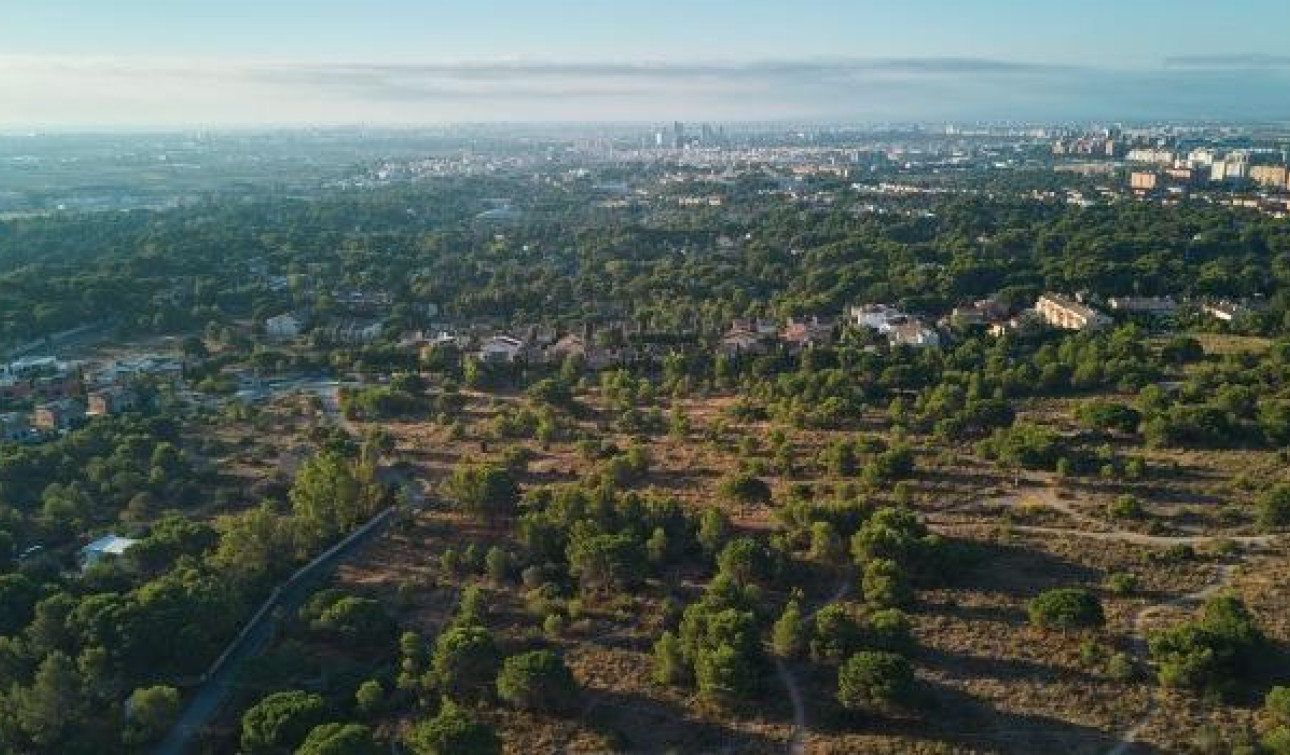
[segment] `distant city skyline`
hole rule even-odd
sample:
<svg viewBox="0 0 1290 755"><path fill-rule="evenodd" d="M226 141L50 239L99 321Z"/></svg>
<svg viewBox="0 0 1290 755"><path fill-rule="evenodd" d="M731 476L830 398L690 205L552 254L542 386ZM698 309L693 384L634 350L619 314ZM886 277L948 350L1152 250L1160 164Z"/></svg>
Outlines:
<svg viewBox="0 0 1290 755"><path fill-rule="evenodd" d="M1017 0L868 2L861 0L615 3L571 0L434 3L399 0L147 1L44 0L6 7L0 38L0 126L45 127L388 124L403 125L489 121L762 121L1290 119L1290 54L1284 53L1290 2L1231 0L1220 7L1192 0L1051 4Z"/></svg>

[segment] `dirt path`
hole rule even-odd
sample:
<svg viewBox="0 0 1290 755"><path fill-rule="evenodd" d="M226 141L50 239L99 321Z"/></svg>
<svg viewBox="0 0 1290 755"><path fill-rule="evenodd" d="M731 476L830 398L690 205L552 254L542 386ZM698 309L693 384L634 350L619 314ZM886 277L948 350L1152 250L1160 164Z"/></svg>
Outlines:
<svg viewBox="0 0 1290 755"><path fill-rule="evenodd" d="M1077 530L1054 527L1014 525L1013 530L1031 533L1083 537L1097 540L1122 542L1146 547L1195 546L1218 542L1230 542L1252 547L1267 547L1278 539L1273 535L1245 536L1199 535L1164 536L1148 534L1122 529L1084 513L1059 498L1051 487L1043 486L1015 492L993 502L1008 505L1036 504L1063 513L1075 521L1095 528L1091 530ZM1241 564L1228 563L1219 566L1214 579L1201 589L1161 603L1144 606L1134 617L1132 632L1133 653L1144 666L1149 662L1147 635L1152 619L1168 611L1196 606L1228 587ZM1128 755L1151 722L1159 707L1160 686L1155 685L1147 709L1119 738L1117 743L1106 755Z"/></svg>
<svg viewBox="0 0 1290 755"><path fill-rule="evenodd" d="M1144 607L1135 616L1133 626L1133 638L1134 652L1145 665L1147 661L1147 634L1149 619L1167 610L1195 606L1229 586L1239 564L1224 564L1219 568L1215 579L1202 589L1173 599L1167 602ZM1154 688L1147 708L1134 724L1121 735L1117 743L1106 755L1128 755L1150 723L1158 708L1160 689L1158 685Z"/></svg>
<svg viewBox="0 0 1290 755"><path fill-rule="evenodd" d="M774 660L777 676L787 692L793 709L793 728L788 743L788 752L792 755L802 755L804 738L808 731L805 705L800 686L792 670L782 658L775 656ZM843 598L849 591L855 578L849 571L843 578L831 596L817 607L803 616L803 621L809 621L824 607Z"/></svg>

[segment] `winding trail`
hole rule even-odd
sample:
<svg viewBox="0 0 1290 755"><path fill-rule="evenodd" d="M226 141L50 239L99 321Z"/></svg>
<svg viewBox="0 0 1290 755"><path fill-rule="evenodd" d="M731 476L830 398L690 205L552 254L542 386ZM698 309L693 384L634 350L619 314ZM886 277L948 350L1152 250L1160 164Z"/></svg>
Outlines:
<svg viewBox="0 0 1290 755"><path fill-rule="evenodd" d="M1202 602L1226 588L1230 583L1238 568L1239 564L1224 564L1219 568L1215 579L1201 589L1163 603L1146 606L1136 614L1133 624L1133 638L1134 652L1144 664L1147 659L1147 626L1150 618L1166 610L1193 606ZM1156 684L1153 688L1148 707L1132 726L1121 735L1117 744L1108 751L1106 755L1128 755L1150 723L1159 706L1160 687Z"/></svg>
<svg viewBox="0 0 1290 755"><path fill-rule="evenodd" d="M1025 504L1044 506L1064 514L1076 521L1096 528L1091 530L1080 530L1042 526L1012 525L1014 531L1038 534L1082 537L1102 541L1115 541L1147 547L1194 546L1220 542L1229 542L1252 548L1264 548L1278 541L1278 535L1229 536L1221 535L1152 535L1123 529L1085 513L1059 498L1051 487L1044 486L1015 492L993 502L1013 506ZM1144 606L1134 617L1132 631L1132 650L1139 663L1146 665L1149 661L1147 633L1151 619L1171 610L1194 607L1228 587L1242 563L1235 562L1220 565L1213 580L1199 590L1159 603ZM1105 755L1129 755L1159 709L1160 687L1153 684L1148 707L1134 723L1120 735L1117 742ZM972 527L978 525L966 524L945 527Z"/></svg>
<svg viewBox="0 0 1290 755"><path fill-rule="evenodd" d="M805 703L801 688L793 671L782 658L775 656L774 660L777 676L788 694L793 710L793 728L788 743L788 752L792 755L802 755L804 738L808 731ZM843 598L849 591L855 576L849 572L842 579L832 595L817 607L803 616L803 622L812 619L822 608Z"/></svg>

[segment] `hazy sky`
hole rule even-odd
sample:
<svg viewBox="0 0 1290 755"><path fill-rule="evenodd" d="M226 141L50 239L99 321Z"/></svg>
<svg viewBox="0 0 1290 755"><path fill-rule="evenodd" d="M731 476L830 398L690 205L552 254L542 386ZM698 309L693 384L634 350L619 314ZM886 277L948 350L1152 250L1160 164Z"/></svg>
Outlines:
<svg viewBox="0 0 1290 755"><path fill-rule="evenodd" d="M451 121L830 120L1290 117L1290 0L898 0L451 0L0 0L0 124L11 126L360 123L427 123Z"/></svg>

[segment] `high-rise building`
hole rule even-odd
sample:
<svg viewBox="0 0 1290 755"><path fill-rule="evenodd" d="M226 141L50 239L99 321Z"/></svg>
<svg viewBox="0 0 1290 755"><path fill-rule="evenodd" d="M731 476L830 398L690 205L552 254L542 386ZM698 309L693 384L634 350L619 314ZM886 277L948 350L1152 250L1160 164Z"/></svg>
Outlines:
<svg viewBox="0 0 1290 755"><path fill-rule="evenodd" d="M676 121L673 126L673 147L677 149L681 149L685 147L686 143L686 132L684 122Z"/></svg>

